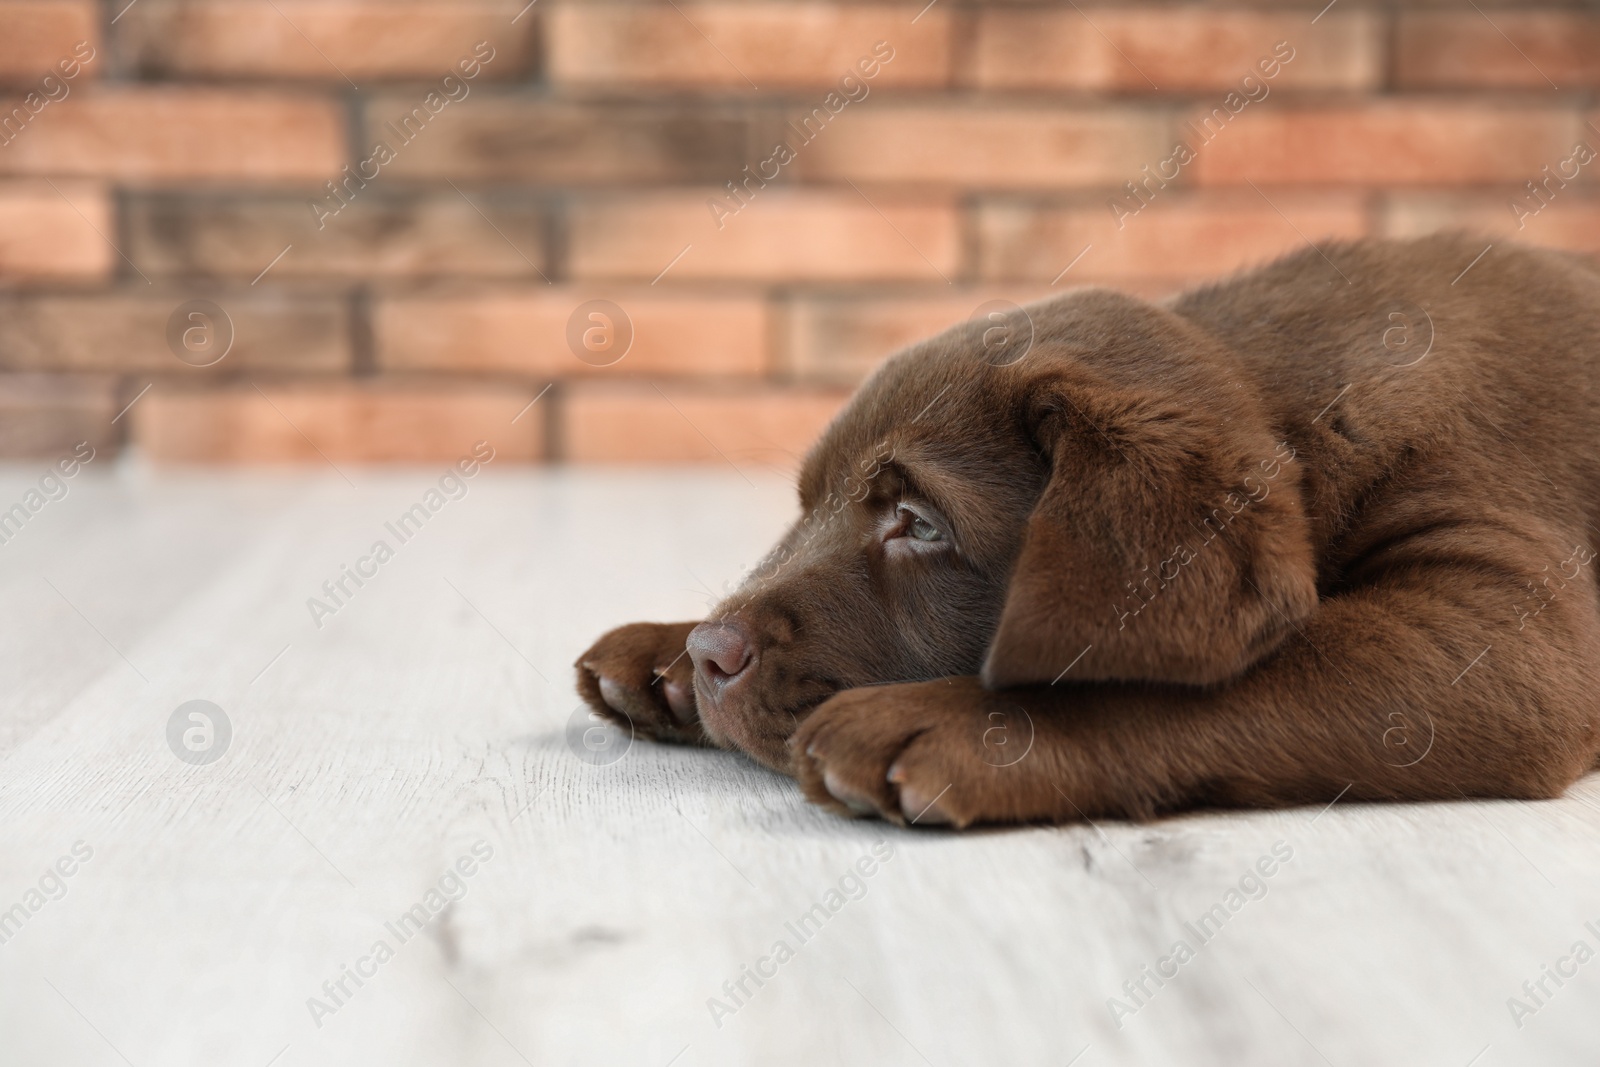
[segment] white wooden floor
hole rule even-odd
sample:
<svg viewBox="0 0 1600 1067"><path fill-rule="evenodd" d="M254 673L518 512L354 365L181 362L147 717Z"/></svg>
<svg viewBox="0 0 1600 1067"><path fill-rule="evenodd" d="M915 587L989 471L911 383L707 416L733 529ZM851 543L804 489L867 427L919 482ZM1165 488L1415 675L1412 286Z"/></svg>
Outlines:
<svg viewBox="0 0 1600 1067"><path fill-rule="evenodd" d="M1554 1065L1600 1061L1600 960L1559 962L1581 941L1600 952L1600 778L1558 802L1317 809L959 835L843 821L805 805L793 785L736 756L636 744L611 763L568 741L576 700L568 665L600 630L628 620L690 618L765 547L791 514L790 489L775 477L717 472L483 472L317 629L305 601L361 555L439 477L436 471L177 476L90 468L0 550L0 910L0 1003L0 1065L420 1065L989 1064ZM168 719L189 700L213 701L231 723L232 739L213 763L181 762L167 742ZM1181 937L1196 951L1162 987L1144 975ZM22 496L43 470L21 465L0 475L0 511ZM1206 944L1184 925L1231 898L1237 909ZM1533 1001L1522 986L1556 965L1577 974ZM403 942L389 926L417 904L427 925ZM788 926L818 903L829 918L803 940ZM1260 882L1247 877L1275 846L1293 856ZM758 965L771 976L734 998L723 987Z"/></svg>

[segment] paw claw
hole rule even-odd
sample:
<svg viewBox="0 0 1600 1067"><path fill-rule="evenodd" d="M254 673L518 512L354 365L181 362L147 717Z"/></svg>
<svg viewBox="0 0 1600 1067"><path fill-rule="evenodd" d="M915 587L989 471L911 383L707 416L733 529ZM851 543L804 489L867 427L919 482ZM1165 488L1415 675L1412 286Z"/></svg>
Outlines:
<svg viewBox="0 0 1600 1067"><path fill-rule="evenodd" d="M692 725L697 719L697 710L692 693L689 688L682 683L659 675L664 695L669 709L679 724L686 726Z"/></svg>
<svg viewBox="0 0 1600 1067"><path fill-rule="evenodd" d="M845 785L832 769L826 769L823 775L823 784L828 793L847 808L853 814L859 816L869 816L878 814L878 807L873 801Z"/></svg>
<svg viewBox="0 0 1600 1067"><path fill-rule="evenodd" d="M620 714L626 714L625 705L628 699L626 689L613 678L597 673L598 686L602 698L609 708Z"/></svg>
<svg viewBox="0 0 1600 1067"><path fill-rule="evenodd" d="M658 740L704 743L708 740L697 717L689 670L683 664L685 641L694 623L634 623L607 632L577 659L577 688L584 701L597 714L632 728L638 735Z"/></svg>
<svg viewBox="0 0 1600 1067"><path fill-rule="evenodd" d="M940 796L926 797L916 786L902 786L900 800L901 810L909 822L924 826L952 824L953 820L939 805Z"/></svg>

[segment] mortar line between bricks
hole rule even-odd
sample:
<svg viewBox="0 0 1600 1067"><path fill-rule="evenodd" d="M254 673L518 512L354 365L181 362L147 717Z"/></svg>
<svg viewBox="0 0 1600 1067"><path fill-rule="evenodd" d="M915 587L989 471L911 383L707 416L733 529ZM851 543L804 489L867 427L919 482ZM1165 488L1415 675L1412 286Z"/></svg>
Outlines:
<svg viewBox="0 0 1600 1067"><path fill-rule="evenodd" d="M569 253L569 225L568 218L569 204L567 195L558 194L540 198L539 203L544 215L539 231L544 245L544 260L552 284L570 282Z"/></svg>
<svg viewBox="0 0 1600 1067"><path fill-rule="evenodd" d="M1390 5L1383 10L1379 27L1378 42L1379 54L1375 57L1378 74L1378 84L1374 87L1376 95L1385 97L1393 94L1399 82L1399 66L1400 14Z"/></svg>
<svg viewBox="0 0 1600 1067"><path fill-rule="evenodd" d="M60 189L51 178L43 178L61 198L83 221L92 230L116 252L149 286L154 284L144 273L131 258L126 255L118 245L97 228L82 212Z"/></svg>
<svg viewBox="0 0 1600 1067"><path fill-rule="evenodd" d="M363 158L363 146L368 130L366 111L370 101L356 90L343 93L346 124L345 149L347 156L346 167L354 162L359 170L360 162Z"/></svg>
<svg viewBox="0 0 1600 1067"><path fill-rule="evenodd" d="M567 390L563 381L552 381L550 399L545 403L541 435L541 440L544 462L552 464L566 464L567 452L565 438L566 402Z"/></svg>
<svg viewBox="0 0 1600 1067"><path fill-rule="evenodd" d="M554 385L554 380L545 386L528 404L523 407L511 421L513 425L523 417Z"/></svg>
<svg viewBox="0 0 1600 1067"><path fill-rule="evenodd" d="M118 0L110 0L95 5L98 15L96 22L101 41L110 42L113 38L112 28L117 20L126 12L127 8L113 16L111 6ZM107 82L122 81L120 65L117 61L120 57L113 55L111 49L107 49L105 68L102 79ZM126 6L130 7L138 0L133 0Z"/></svg>
<svg viewBox="0 0 1600 1067"><path fill-rule="evenodd" d="M358 378L376 376L379 372L378 359L376 354L371 291L366 285L359 285L351 294L349 302L349 324L350 366L352 375Z"/></svg>
<svg viewBox="0 0 1600 1067"><path fill-rule="evenodd" d="M153 386L153 382L147 384L118 414L111 419L111 423L114 424L120 420Z"/></svg>
<svg viewBox="0 0 1600 1067"><path fill-rule="evenodd" d="M942 79L944 91L950 92L971 87L976 83L975 75L977 70L980 14L972 5L961 0L952 0L953 4L947 23L946 38L949 60Z"/></svg>

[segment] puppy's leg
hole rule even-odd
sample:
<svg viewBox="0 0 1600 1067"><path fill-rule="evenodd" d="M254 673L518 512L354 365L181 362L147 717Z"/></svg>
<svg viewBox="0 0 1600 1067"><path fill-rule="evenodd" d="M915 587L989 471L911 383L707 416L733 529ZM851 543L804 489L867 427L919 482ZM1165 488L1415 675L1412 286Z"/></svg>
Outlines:
<svg viewBox="0 0 1600 1067"><path fill-rule="evenodd" d="M1600 747L1600 620L1592 574L1585 569L1559 590L1547 586L1537 602L1529 600L1523 576L1566 554L1553 545L1533 554L1524 546L1518 568L1460 550L1449 555L1460 562L1428 564L1424 553L1378 580L1325 601L1279 651L1231 684L1210 688L1101 683L989 691L969 677L844 691L818 707L792 739L793 770L811 800L842 810L926 824L1071 820L1095 816L1140 817L1206 804L1273 806L1349 799L1402 800L1554 796L1593 766Z"/></svg>
<svg viewBox="0 0 1600 1067"><path fill-rule="evenodd" d="M685 743L708 744L697 714L693 683L693 664L686 652L686 639L696 622L666 624L634 623L607 632L576 661L578 694L597 712L652 739Z"/></svg>

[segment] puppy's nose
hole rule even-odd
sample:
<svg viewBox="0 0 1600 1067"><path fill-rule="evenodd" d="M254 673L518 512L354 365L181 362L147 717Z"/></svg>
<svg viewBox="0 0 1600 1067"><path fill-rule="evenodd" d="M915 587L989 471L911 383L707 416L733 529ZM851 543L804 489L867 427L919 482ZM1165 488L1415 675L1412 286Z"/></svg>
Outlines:
<svg viewBox="0 0 1600 1067"><path fill-rule="evenodd" d="M735 619L698 624L687 637L687 651L704 681L720 689L737 678L750 664L754 657L753 647L747 629Z"/></svg>

